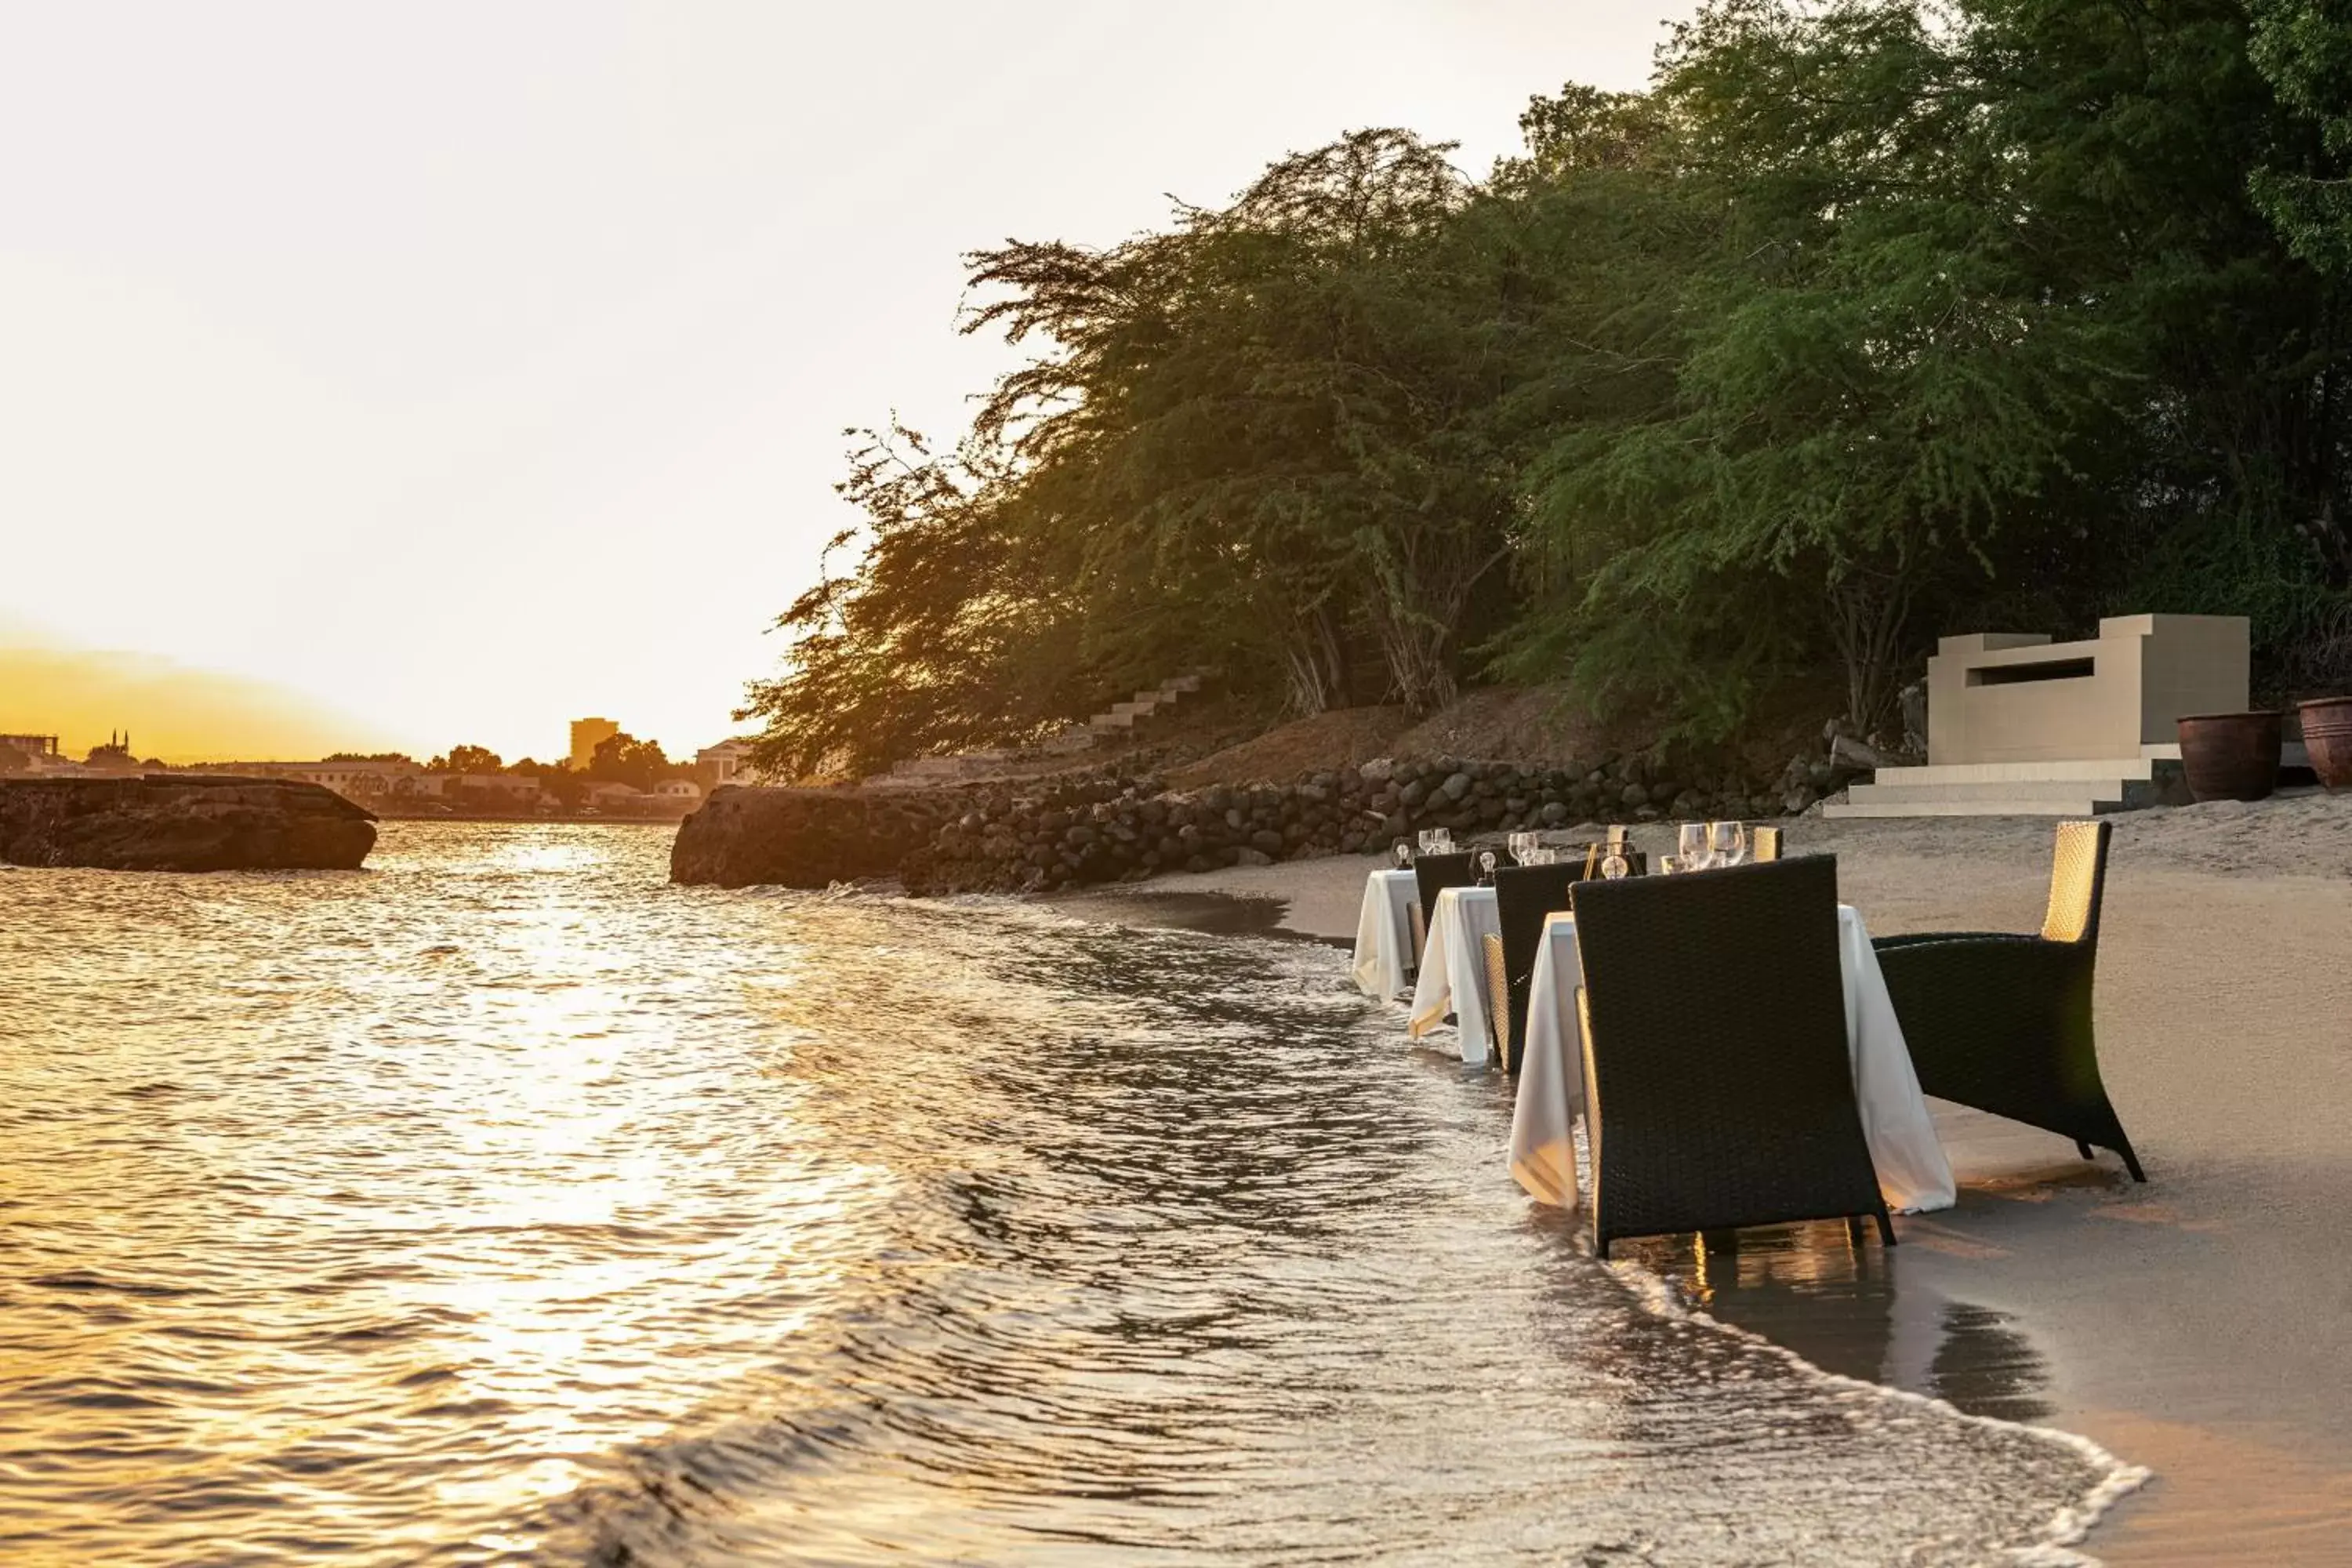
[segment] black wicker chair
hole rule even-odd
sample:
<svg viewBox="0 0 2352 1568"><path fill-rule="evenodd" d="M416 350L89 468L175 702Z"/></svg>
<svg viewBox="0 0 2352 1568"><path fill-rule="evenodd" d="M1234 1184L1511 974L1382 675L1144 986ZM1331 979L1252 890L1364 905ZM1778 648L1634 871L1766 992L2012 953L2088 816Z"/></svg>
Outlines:
<svg viewBox="0 0 2352 1568"><path fill-rule="evenodd" d="M1590 1198L1596 1250L1603 1258L1621 1237L1843 1217L1858 1239L1862 1216L1873 1217L1886 1246L1895 1241L1863 1132L1850 1068L1839 952L1835 858L1812 857L1685 877L1580 882L1572 892L1582 970L1586 1109L1593 1178Z"/></svg>
<svg viewBox="0 0 2352 1568"><path fill-rule="evenodd" d="M2093 1009L2098 927L2111 826L2104 820L2059 826L2045 924L2040 933L1930 932L1879 939L1874 943L1923 1092L2067 1136L2087 1160L2095 1145L2115 1151L2136 1183L2147 1177L2105 1089L2095 1051Z"/></svg>
<svg viewBox="0 0 2352 1568"><path fill-rule="evenodd" d="M1507 1071L1519 1071L1527 1024L1532 977L1548 914L1570 909L1570 889L1588 875L1583 859L1547 866L1513 867L1498 870L1494 879L1507 989L1495 1005L1498 1048Z"/></svg>
<svg viewBox="0 0 2352 1568"><path fill-rule="evenodd" d="M1478 876L1473 852L1465 851L1451 854L1418 856L1413 865L1423 933L1432 929L1437 895L1446 888L1476 885Z"/></svg>

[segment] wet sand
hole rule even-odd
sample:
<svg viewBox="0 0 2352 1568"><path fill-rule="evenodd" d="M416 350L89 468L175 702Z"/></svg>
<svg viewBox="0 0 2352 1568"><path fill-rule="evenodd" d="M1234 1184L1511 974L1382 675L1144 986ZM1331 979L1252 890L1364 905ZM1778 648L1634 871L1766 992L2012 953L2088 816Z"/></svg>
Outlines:
<svg viewBox="0 0 2352 1568"><path fill-rule="evenodd" d="M2086 1548L2110 1564L2352 1563L2352 797L2312 797L2119 816L2102 934L2097 1004L2103 1073L2151 1180L2132 1184L2110 1153L2086 1164L2064 1139L1937 1102L1937 1126L1962 1186L1955 1210L1899 1220L1900 1247L1851 1252L1835 1225L1749 1233L1727 1254L1689 1239L1628 1249L1717 1316L1774 1338L1827 1369L1944 1397L1969 1411L2074 1430L2158 1474L2096 1529ZM1843 892L1879 934L1934 929L2035 929L2046 897L2051 824L2000 820L1790 824L1790 852L1836 852ZM1195 925L1202 894L1279 901L1282 928L1329 939L1351 938L1369 858L1352 858L1182 877L1074 902L1108 919ZM1189 900L1191 918L1153 919L1160 894ZM1262 929L1270 910L1259 902L1241 921Z"/></svg>

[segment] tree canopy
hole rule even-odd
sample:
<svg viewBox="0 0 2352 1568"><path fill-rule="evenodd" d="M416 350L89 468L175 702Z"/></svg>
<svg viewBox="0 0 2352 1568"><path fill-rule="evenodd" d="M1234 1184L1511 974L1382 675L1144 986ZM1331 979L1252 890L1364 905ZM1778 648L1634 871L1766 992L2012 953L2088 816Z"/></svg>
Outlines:
<svg viewBox="0 0 2352 1568"><path fill-rule="evenodd" d="M2266 689L2352 678L2352 555L2342 527L2344 289L2352 270L2352 11L2339 0L1716 1L1675 34L1645 93L1570 87L1527 108L1524 153L1473 178L1444 143L1376 128L1280 160L1223 207L1176 206L1166 227L1105 247L1023 240L972 254L964 331L999 331L1027 351L950 449L896 426L859 434L843 493L868 521L835 540L822 580L779 623L794 637L782 671L750 689L764 766L797 773L1035 734L1181 669L1205 667L1299 711L1375 700L1436 708L1470 680L1570 679L1592 701L1658 704L1692 737L1730 735L1774 682L1842 668L1849 719L1881 725L1937 634L1972 627L2081 631L2098 615L2155 610L2249 615Z"/></svg>

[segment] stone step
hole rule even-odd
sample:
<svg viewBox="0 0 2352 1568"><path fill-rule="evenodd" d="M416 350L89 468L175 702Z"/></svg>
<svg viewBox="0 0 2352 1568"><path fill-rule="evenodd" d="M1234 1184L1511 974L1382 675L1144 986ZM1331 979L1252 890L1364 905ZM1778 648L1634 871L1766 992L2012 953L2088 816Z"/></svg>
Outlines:
<svg viewBox="0 0 2352 1568"><path fill-rule="evenodd" d="M1824 816L1834 819L1981 816L2086 817L2119 809L2116 802L2095 800L2087 796L2049 795L1995 800L1924 801L1827 804L1822 808Z"/></svg>
<svg viewBox="0 0 2352 1568"><path fill-rule="evenodd" d="M1858 783L1849 787L1849 798L1855 805L1941 804L2084 797L2131 806L2165 804L2165 790L2159 780L2107 778L2075 780L1916 784Z"/></svg>
<svg viewBox="0 0 2352 1568"><path fill-rule="evenodd" d="M2065 782L2104 782L2154 779L2161 766L2179 767L2177 762L2144 757L2079 761L2049 761L1888 767L1876 770L1875 780L1882 786L1940 786L1986 784L2035 784Z"/></svg>

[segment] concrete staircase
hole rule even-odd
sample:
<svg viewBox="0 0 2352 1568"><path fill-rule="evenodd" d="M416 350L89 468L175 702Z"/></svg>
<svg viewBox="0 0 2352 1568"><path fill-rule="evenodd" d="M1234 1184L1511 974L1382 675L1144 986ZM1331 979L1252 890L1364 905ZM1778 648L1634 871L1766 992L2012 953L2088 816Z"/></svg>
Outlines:
<svg viewBox="0 0 2352 1568"><path fill-rule="evenodd" d="M1197 670L1176 676L1157 688L1137 692L1130 700L1114 703L1108 709L1045 740L1039 749L1050 754L1065 754L1086 751L1103 741L1126 737L1155 716L1200 693L1213 671Z"/></svg>
<svg viewBox="0 0 2352 1568"><path fill-rule="evenodd" d="M2140 756L2107 760L1931 765L1879 769L1873 783L1850 785L1847 802L1825 804L1822 815L1833 818L1878 818L2004 816L2079 817L2155 805L2186 805L2190 802L2177 745L2144 746ZM2283 769L2309 765L2300 742L2289 742L2283 752Z"/></svg>
<svg viewBox="0 0 2352 1568"><path fill-rule="evenodd" d="M1215 670L1197 670L1176 676L1156 688L1144 690L1045 739L1035 750L1047 755L1075 755L1106 741L1130 735L1141 725L1201 692ZM990 776L1006 764L1023 760L1023 753L1000 748L941 756L923 756L901 760L880 778L867 781L894 786L952 783Z"/></svg>
<svg viewBox="0 0 2352 1568"><path fill-rule="evenodd" d="M2103 761L1929 765L1879 769L1873 783L1850 785L1846 802L1824 805L1823 816L1838 818L2018 816L2075 817L2169 802L2187 798L2177 761L2143 757Z"/></svg>

